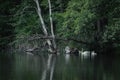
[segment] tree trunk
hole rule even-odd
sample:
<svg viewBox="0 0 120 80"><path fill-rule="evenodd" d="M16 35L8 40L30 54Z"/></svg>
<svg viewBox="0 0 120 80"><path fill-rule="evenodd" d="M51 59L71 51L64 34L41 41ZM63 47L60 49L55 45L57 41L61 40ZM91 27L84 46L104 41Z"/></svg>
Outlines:
<svg viewBox="0 0 120 80"><path fill-rule="evenodd" d="M38 0L34 0L37 6L37 12L41 22L43 30L43 34L44 32L45 36L48 36L48 34L44 21L41 13L41 9L39 3L39 1ZM53 48L56 48L55 39L53 29L52 18L50 16L51 26L51 31L53 39L54 44L51 44L53 43L49 40L51 39L46 39L47 42L49 46L49 51L51 52L55 52L55 49ZM51 8L50 10L50 15L51 13ZM48 6L51 7L51 6L52 5ZM50 0L49 3L50 5Z"/></svg>
<svg viewBox="0 0 120 80"><path fill-rule="evenodd" d="M56 49L56 45L54 32L53 30L54 30L53 24L52 15L51 4L50 0L48 0L49 6L49 15L51 27L51 34L53 38L52 42L53 42L54 49Z"/></svg>

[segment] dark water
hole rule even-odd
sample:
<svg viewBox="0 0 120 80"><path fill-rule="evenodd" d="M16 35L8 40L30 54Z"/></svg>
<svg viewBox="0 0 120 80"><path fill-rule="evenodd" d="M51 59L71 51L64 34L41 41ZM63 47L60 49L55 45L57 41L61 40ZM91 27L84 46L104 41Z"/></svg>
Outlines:
<svg viewBox="0 0 120 80"><path fill-rule="evenodd" d="M55 55L51 54L41 53L37 52L41 55L33 55L30 53L25 54L27 53L20 52L22 53L12 53L14 54L8 53L0 53L0 80L120 80L120 57L118 56L95 56L94 58L77 56L73 55Z"/></svg>

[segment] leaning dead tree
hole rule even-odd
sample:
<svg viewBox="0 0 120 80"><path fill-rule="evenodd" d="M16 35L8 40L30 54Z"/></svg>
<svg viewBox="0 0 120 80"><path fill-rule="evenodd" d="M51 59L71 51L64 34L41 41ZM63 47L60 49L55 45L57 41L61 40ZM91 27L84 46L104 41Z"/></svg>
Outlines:
<svg viewBox="0 0 120 80"><path fill-rule="evenodd" d="M53 27L54 29L53 25L52 14L51 4L50 0L48 0L49 6L49 15L51 27L51 34L53 38L52 40L55 50L56 48L55 37L54 33L53 29L54 31Z"/></svg>
<svg viewBox="0 0 120 80"><path fill-rule="evenodd" d="M56 45L54 32L53 25L52 17L51 4L50 0L48 0L49 8L49 16L50 14L49 19L50 17L51 30L52 42L50 39L46 39L46 41L49 47L49 51L53 53L56 53ZM39 4L39 1L38 0L34 0L36 4L37 8L37 12L42 25L43 32L45 36L49 36L48 31L47 31L45 23L41 13L41 8Z"/></svg>

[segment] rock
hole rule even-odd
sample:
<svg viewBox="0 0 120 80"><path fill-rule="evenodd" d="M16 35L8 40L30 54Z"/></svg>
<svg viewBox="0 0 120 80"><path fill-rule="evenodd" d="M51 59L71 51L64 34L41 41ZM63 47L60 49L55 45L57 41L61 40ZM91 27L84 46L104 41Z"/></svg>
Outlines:
<svg viewBox="0 0 120 80"><path fill-rule="evenodd" d="M65 49L65 53L70 54L80 55L79 54L79 50L76 48L71 48L68 46L66 46Z"/></svg>

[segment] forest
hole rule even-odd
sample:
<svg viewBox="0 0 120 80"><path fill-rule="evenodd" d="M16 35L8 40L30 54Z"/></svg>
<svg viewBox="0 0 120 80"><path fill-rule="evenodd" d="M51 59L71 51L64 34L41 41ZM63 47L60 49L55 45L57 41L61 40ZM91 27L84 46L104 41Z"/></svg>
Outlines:
<svg viewBox="0 0 120 80"><path fill-rule="evenodd" d="M120 80L120 0L0 0L0 80Z"/></svg>
<svg viewBox="0 0 120 80"><path fill-rule="evenodd" d="M55 51L59 49L61 47L69 46L72 48L76 48L80 50L82 49L89 50L93 50L97 52L98 53L106 53L111 52L120 53L120 4L120 0L0 0L0 48L1 50L10 48L11 47L21 50L26 49L33 48L33 49L42 47L48 44L48 48Z"/></svg>

